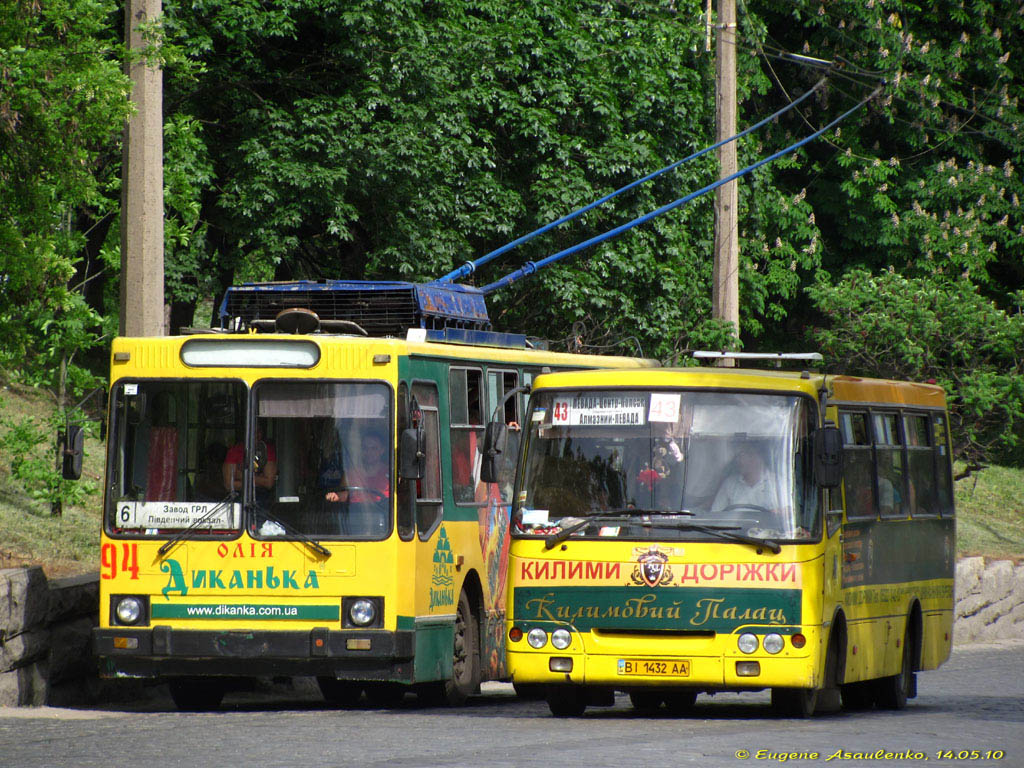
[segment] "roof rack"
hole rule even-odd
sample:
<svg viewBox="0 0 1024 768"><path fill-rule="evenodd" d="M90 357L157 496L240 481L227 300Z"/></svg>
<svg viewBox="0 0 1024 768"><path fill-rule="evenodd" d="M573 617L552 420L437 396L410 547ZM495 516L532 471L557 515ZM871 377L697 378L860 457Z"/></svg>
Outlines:
<svg viewBox="0 0 1024 768"><path fill-rule="evenodd" d="M775 362L775 367L781 367L782 363L788 361L819 362L823 360L823 356L819 353L814 352L800 353L765 353L697 350L693 352L693 357L697 359L720 359L743 360L765 360Z"/></svg>

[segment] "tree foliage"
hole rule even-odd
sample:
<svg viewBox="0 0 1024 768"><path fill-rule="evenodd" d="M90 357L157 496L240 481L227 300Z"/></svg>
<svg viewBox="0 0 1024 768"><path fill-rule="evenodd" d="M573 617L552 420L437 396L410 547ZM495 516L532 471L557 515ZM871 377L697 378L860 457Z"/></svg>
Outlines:
<svg viewBox="0 0 1024 768"><path fill-rule="evenodd" d="M19 370L28 382L58 387L75 352L96 343L100 316L82 296L79 269L87 234L77 227L79 214L85 210L93 223L107 215L113 206L102 190L117 168L110 160L127 111L128 82L121 72L116 40L117 5L103 0L69 0L41 3L0 0L0 339L0 367ZM72 383L86 384L89 378L85 370L71 366Z"/></svg>
<svg viewBox="0 0 1024 768"><path fill-rule="evenodd" d="M811 297L828 319L828 326L817 329L813 335L823 350L837 361L836 370L855 374L942 384L947 393L956 457L974 463L993 457L1008 458L1020 448L1024 428L1024 292L1016 293L1014 311L1004 312L967 280L927 276L910 278L888 269L875 276L864 270L852 270L834 283L824 278L808 289Z"/></svg>
<svg viewBox="0 0 1024 768"><path fill-rule="evenodd" d="M704 51L704 2L591 0L517 4L487 0L196 0L167 5L159 33L165 70L166 290L174 327L191 323L196 304L243 280L313 278L430 280L714 141L714 55ZM1020 129L1024 18L1016 6L985 0L945 0L931 4L885 0L741 0L737 42L740 127L749 125L829 77L813 98L738 145L742 167L809 134L881 86L880 95L829 134L739 182L741 342L748 348L788 349L818 342L865 374L886 375L896 369L881 351L898 328L926 334L952 323L939 299L964 306L966 324L1012 335L1024 273ZM117 323L119 137L128 85L120 71L122 10L105 0L0 1L0 364L22 366L25 378L40 382ZM491 313L498 328L529 331L567 344L674 359L687 349L730 345L728 330L711 318L713 214L710 194L492 296ZM718 169L711 155L686 165L504 255L467 280L479 285L639 216L714 181ZM938 357L953 367L947 379L963 415L966 453L1008 450L970 398L990 385L967 381L969 356ZM839 342L868 298L854 288L865 284L887 293L891 326L866 327L873 368ZM926 321L896 295L893 274L934 300L936 318ZM1011 377L993 390L1011 397L1015 359L993 354L990 370ZM931 368L901 351L900 375L924 375Z"/></svg>

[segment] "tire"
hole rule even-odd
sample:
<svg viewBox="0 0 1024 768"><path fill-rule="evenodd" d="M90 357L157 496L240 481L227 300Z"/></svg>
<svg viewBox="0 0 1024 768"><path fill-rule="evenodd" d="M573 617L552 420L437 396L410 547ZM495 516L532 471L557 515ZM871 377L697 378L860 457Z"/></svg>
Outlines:
<svg viewBox="0 0 1024 768"><path fill-rule="evenodd" d="M860 711L872 708L875 702L875 689L874 680L843 684L840 689L843 709L853 711Z"/></svg>
<svg viewBox="0 0 1024 768"><path fill-rule="evenodd" d="M443 699L449 706L458 706L464 704L469 695L477 692L480 682L480 668L479 637L476 620L466 591L461 591L456 614L453 649L452 670L451 677L443 683Z"/></svg>
<svg viewBox="0 0 1024 768"><path fill-rule="evenodd" d="M578 717L584 714L587 704L586 692L582 687L571 685L552 685L547 688L546 697L547 703L553 716L558 717Z"/></svg>
<svg viewBox="0 0 1024 768"><path fill-rule="evenodd" d="M915 685L909 632L904 634L902 650L901 667L899 673L895 675L879 679L876 684L876 700L879 707L884 709L899 710L905 708L909 697L910 698Z"/></svg>
<svg viewBox="0 0 1024 768"><path fill-rule="evenodd" d="M545 685L541 683L523 683L513 682L513 688L518 698L524 700L531 700L533 701L545 699Z"/></svg>
<svg viewBox="0 0 1024 768"><path fill-rule="evenodd" d="M666 707L671 715L678 717L690 715L694 708L697 696L697 691L682 689L672 691L667 693L663 696Z"/></svg>
<svg viewBox="0 0 1024 768"><path fill-rule="evenodd" d="M771 693L771 701L773 709L779 714L786 717L804 718L804 719L812 717L817 707L818 689L808 688L772 688Z"/></svg>
<svg viewBox="0 0 1024 768"><path fill-rule="evenodd" d="M655 714L661 706L663 698L660 692L654 691L636 691L628 694L630 701L634 709L639 713L648 715Z"/></svg>
<svg viewBox="0 0 1024 768"><path fill-rule="evenodd" d="M388 709L396 707L402 703L408 687L400 683L376 683L366 684L365 689L368 706L373 709Z"/></svg>
<svg viewBox="0 0 1024 768"><path fill-rule="evenodd" d="M317 678L317 682L325 701L335 706L348 708L357 706L363 691L363 684L349 681L341 681L331 677L321 676Z"/></svg>
<svg viewBox="0 0 1024 768"><path fill-rule="evenodd" d="M170 694L178 710L185 712L199 712L214 711L220 708L225 692L225 686L224 682L215 678L176 678L169 681Z"/></svg>

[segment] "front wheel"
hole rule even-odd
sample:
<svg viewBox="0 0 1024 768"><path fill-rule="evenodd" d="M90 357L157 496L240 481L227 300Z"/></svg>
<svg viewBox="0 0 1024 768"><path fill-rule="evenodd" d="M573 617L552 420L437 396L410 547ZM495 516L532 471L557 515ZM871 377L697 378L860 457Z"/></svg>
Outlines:
<svg viewBox="0 0 1024 768"><path fill-rule="evenodd" d="M428 704L439 704L451 706L459 706L465 703L468 697L478 690L480 681L480 667L479 638L476 618L472 610L468 595L462 590L459 598L455 619L451 676L442 682L425 684L420 690L423 701Z"/></svg>
<svg viewBox="0 0 1024 768"><path fill-rule="evenodd" d="M363 691L363 684L354 682L337 680L333 677L321 676L316 679L322 694L327 702L335 706L344 707L355 707L358 703Z"/></svg>
<svg viewBox="0 0 1024 768"><path fill-rule="evenodd" d="M586 692L582 687L571 685L553 685L548 687L546 695L547 703L552 714L556 717L578 717L584 714L587 704Z"/></svg>
<svg viewBox="0 0 1024 768"><path fill-rule="evenodd" d="M225 685L223 681L215 678L177 678L169 681L170 694L178 709L184 712L206 712L218 710L225 694Z"/></svg>
<svg viewBox="0 0 1024 768"><path fill-rule="evenodd" d="M817 704L818 690L811 688L773 688L771 692L771 705L781 716L801 718L810 718L814 714Z"/></svg>
<svg viewBox="0 0 1024 768"><path fill-rule="evenodd" d="M905 633L903 641L903 647L900 672L895 675L878 680L876 684L876 702L880 708L899 710L905 708L915 683L914 676L909 633Z"/></svg>

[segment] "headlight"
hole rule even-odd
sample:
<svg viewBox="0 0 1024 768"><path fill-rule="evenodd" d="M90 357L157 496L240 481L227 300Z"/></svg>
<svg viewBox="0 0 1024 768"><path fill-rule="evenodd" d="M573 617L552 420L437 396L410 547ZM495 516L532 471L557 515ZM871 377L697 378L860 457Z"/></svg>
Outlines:
<svg viewBox="0 0 1024 768"><path fill-rule="evenodd" d="M551 637L551 642L554 647L559 650L563 650L567 648L571 645L572 639L571 633L565 629L560 628L553 631Z"/></svg>
<svg viewBox="0 0 1024 768"><path fill-rule="evenodd" d="M116 615L119 623L125 625L131 625L137 623L142 616L143 608L142 602L139 598L128 596L120 599L116 605Z"/></svg>
<svg viewBox="0 0 1024 768"><path fill-rule="evenodd" d="M361 626L366 626L373 623L376 617L376 609L374 605L370 600L362 599L357 599L349 606L349 618L354 625Z"/></svg>
<svg viewBox="0 0 1024 768"><path fill-rule="evenodd" d="M765 636L763 640L763 647L765 651L771 654L777 654L784 648L784 640L782 636L776 633L772 633Z"/></svg>
<svg viewBox="0 0 1024 768"><path fill-rule="evenodd" d="M747 654L754 653L758 648L758 640L756 635L749 633L744 633L738 637L738 647L742 652Z"/></svg>
<svg viewBox="0 0 1024 768"><path fill-rule="evenodd" d="M547 635L546 631L540 628L532 628L527 635L527 641L530 646L536 649L542 648L547 643Z"/></svg>

